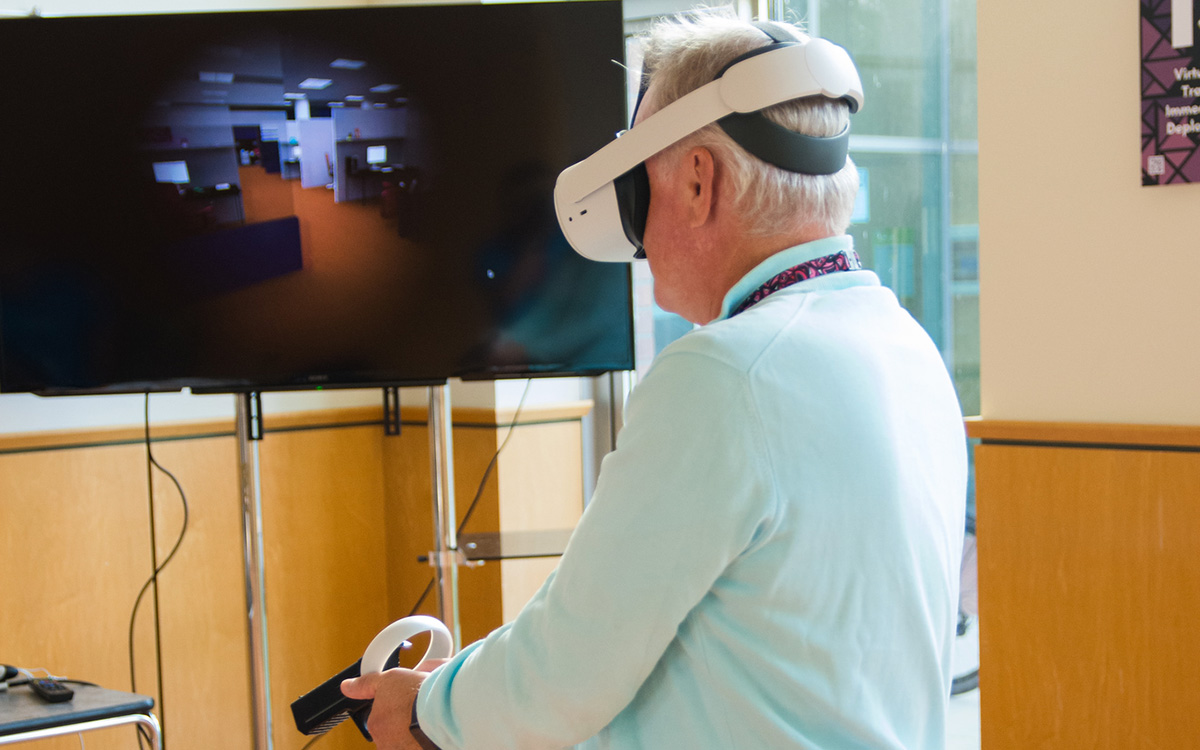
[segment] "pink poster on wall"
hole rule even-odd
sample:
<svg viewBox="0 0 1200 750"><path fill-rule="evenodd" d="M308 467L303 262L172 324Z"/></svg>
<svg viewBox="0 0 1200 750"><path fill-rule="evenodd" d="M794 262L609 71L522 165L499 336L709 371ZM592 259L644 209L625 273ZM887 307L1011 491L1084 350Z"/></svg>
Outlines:
<svg viewBox="0 0 1200 750"><path fill-rule="evenodd" d="M1142 185L1155 185L1200 182L1200 50L1197 25L1200 20L1200 0L1140 0L1142 119Z"/></svg>

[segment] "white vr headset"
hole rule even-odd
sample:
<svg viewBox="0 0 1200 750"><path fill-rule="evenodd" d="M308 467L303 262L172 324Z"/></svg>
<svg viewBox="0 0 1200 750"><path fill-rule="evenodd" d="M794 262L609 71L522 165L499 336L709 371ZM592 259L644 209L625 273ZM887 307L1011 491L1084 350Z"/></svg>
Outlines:
<svg viewBox="0 0 1200 750"><path fill-rule="evenodd" d="M782 26L754 24L772 38L772 43L734 59L715 79L654 113L585 160L567 168L559 175L553 195L558 221L570 245L583 256L596 261L624 262L643 257L642 241L650 193L644 160L715 121L732 139L756 157L788 171L807 174L833 174L845 167L849 142L849 127L834 137L815 137L793 132L770 121L759 110L794 99L816 95L845 100L853 114L864 103L860 77L847 51L819 37L802 41L783 34Z"/></svg>

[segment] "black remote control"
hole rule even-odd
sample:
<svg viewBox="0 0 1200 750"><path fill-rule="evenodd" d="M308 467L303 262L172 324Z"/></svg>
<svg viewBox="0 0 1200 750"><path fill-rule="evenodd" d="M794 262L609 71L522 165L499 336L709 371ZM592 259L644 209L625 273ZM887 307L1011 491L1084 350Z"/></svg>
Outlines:
<svg viewBox="0 0 1200 750"><path fill-rule="evenodd" d="M74 691L56 679L50 678L31 678L29 682L30 687L39 697L48 702L54 703L67 701L73 698Z"/></svg>

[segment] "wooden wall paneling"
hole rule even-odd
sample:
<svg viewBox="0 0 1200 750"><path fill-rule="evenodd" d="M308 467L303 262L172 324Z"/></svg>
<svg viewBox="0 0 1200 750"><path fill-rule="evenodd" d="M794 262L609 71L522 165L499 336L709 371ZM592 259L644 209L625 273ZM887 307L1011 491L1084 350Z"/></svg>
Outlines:
<svg viewBox="0 0 1200 750"><path fill-rule="evenodd" d="M269 429L259 446L262 481L266 611L268 632L273 744L277 749L300 748L310 739L296 731L289 707L293 700L360 658L371 638L389 622L385 509L381 425L275 432ZM367 748L368 744L348 722L321 741L324 748Z"/></svg>
<svg viewBox="0 0 1200 750"><path fill-rule="evenodd" d="M432 480L429 462L428 426L405 424L400 438L385 438L385 484L387 488L388 559L393 620L409 615L435 576L434 567L417 559L427 554L434 548ZM459 568L459 608L460 630L465 645L485 636L501 623L499 602L500 570L493 564L474 568ZM455 468L456 511L461 522L478 488L483 472L495 449L495 431L457 424L453 429ZM492 475L466 532L495 530L496 484ZM431 588L417 612L434 616L438 615L437 590ZM424 419L424 410L418 417Z"/></svg>
<svg viewBox="0 0 1200 750"><path fill-rule="evenodd" d="M1200 426L1188 425L1155 425L1061 422L1035 422L1015 420L1001 420L970 417L965 420L969 436L991 442L1026 442L1044 445L1076 445L1153 448L1195 448L1200 446Z"/></svg>
<svg viewBox="0 0 1200 750"><path fill-rule="evenodd" d="M501 529L498 509L500 494L500 458L481 488L488 465L496 454L503 430L498 430L493 422L484 424L456 422L453 432L454 445L457 528L462 527L465 534L495 532ZM462 643L466 645L483 638L502 624L502 566L494 561L480 566L459 568L459 609ZM471 504L478 492L479 501L466 526L462 525Z"/></svg>
<svg viewBox="0 0 1200 750"><path fill-rule="evenodd" d="M430 564L418 562L418 558L433 550L433 494L430 467L430 441L424 408L407 408L403 410L404 425L400 438L385 438L385 483L388 488L388 547L392 600L391 619L398 619L410 613L433 578L434 570ZM488 416L482 409L471 409L464 420L462 410L455 410L451 438L454 442L455 474L455 508L459 525L465 516L497 447L496 426L480 419ZM458 568L458 621L464 645L477 641L500 625L500 566L492 563L472 568ZM500 527L497 515L497 476L493 469L465 533L493 532ZM438 616L437 589L431 589L417 612Z"/></svg>
<svg viewBox="0 0 1200 750"><path fill-rule="evenodd" d="M389 600L389 619L394 621L410 614L417 605L428 583L432 580L433 570L428 564L418 562L418 557L427 553L433 547L431 485L428 446L428 432L425 425L403 424L401 435L383 437L383 478L386 500L385 506ZM437 616L436 594L432 589L416 612Z"/></svg>
<svg viewBox="0 0 1200 750"><path fill-rule="evenodd" d="M582 435L579 417L587 408L574 404L569 410L527 410L482 490L479 503L463 532L470 533L574 528L582 509ZM405 604L391 612L394 618L407 615L432 577L433 569L415 559L432 549L432 502L428 454L428 432L425 426L406 426L401 438L388 449L389 551L394 596L401 596ZM512 617L527 602L557 562L553 559L490 562L480 567L459 569L460 624L464 644L478 640ZM474 409L456 410L453 431L455 463L456 508L460 524L479 488L489 464L507 434L512 414L502 414L499 426L494 413ZM436 599L431 593L420 612L436 615ZM424 410L406 412L406 419L424 419ZM555 421L540 423L535 421L548 415Z"/></svg>
<svg viewBox="0 0 1200 750"><path fill-rule="evenodd" d="M376 631L409 611L432 576L432 567L415 559L432 548L432 498L424 408L405 407L403 435L386 437L373 409L274 417L260 448L274 744L278 749L299 748L308 740L293 729L290 701L357 659ZM128 617L138 591L152 571L146 457L136 429L14 436L0 441L0 568L7 604L0 612L4 659L128 690ZM179 478L189 499L189 530L179 552L160 578L165 729L171 747L249 746L252 734L240 497L236 444L230 424L205 423L155 426L154 452L159 461ZM578 407L560 414L530 408L488 480L467 532L572 527L582 505ZM479 639L503 622L505 601L511 612L523 605L555 562L534 560L460 569L460 620L465 643ZM456 501L460 524L508 427L491 410L456 410L454 430ZM182 507L171 480L154 471L156 533L160 562L171 549L182 520ZM157 697L152 595L147 593L137 623L138 692ZM89 750L130 747L132 728L88 734ZM320 742L330 749L368 746L348 723ZM35 743L44 750L73 750L79 742L73 736ZM430 597L420 611L435 613L436 598ZM33 553L39 548L62 553L42 558ZM540 418L560 422L530 424Z"/></svg>
<svg viewBox="0 0 1200 750"><path fill-rule="evenodd" d="M152 570L144 451L139 445L113 445L80 450L58 450L0 454L0 567L5 605L0 609L0 653L5 662L28 668L44 668L62 676L94 682L113 689L130 689L129 642L130 615L139 590ZM156 697L153 631L153 600L147 595L140 610L135 637L138 672L137 692ZM135 730L125 728L93 733L87 739L90 750L130 747ZM29 744L42 750L77 749L78 739L68 737Z"/></svg>
<svg viewBox="0 0 1200 750"><path fill-rule="evenodd" d="M215 747L251 747L253 735L245 582L242 540L242 513L236 439L227 437L156 442L152 446L156 461L177 478L188 501L188 524L177 552L159 575L162 637L163 701L158 712L171 750L202 750ZM156 469L154 474L156 537L159 565L165 561L179 537L184 515L179 491L169 477Z"/></svg>
<svg viewBox="0 0 1200 750"><path fill-rule="evenodd" d="M578 418L518 425L501 459L499 470L499 526L507 532L558 530L575 528L583 509L582 428ZM512 621L537 590L559 561L554 557L502 561L503 621Z"/></svg>
<svg viewBox="0 0 1200 750"><path fill-rule="evenodd" d="M1200 665L1196 623L1200 613L1200 453L1162 451L984 445L976 449L981 639L981 712L983 747L992 750L1040 748L1192 748L1200 734L1200 692L1193 687Z"/></svg>

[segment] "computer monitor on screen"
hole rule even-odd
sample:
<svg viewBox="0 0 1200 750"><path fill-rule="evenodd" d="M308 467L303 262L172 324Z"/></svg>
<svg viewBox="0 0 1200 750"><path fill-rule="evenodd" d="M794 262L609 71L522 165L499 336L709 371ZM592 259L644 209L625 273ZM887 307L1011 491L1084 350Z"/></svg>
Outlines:
<svg viewBox="0 0 1200 750"><path fill-rule="evenodd" d="M177 185L189 184L190 180L186 161L167 161L165 162L153 162L153 169L156 182L163 183L173 183Z"/></svg>
<svg viewBox="0 0 1200 750"><path fill-rule="evenodd" d="M384 145L379 145L375 146L367 146L366 160L369 165L382 165L387 163L387 147Z"/></svg>

